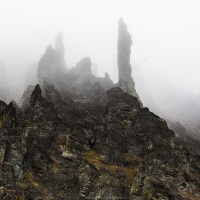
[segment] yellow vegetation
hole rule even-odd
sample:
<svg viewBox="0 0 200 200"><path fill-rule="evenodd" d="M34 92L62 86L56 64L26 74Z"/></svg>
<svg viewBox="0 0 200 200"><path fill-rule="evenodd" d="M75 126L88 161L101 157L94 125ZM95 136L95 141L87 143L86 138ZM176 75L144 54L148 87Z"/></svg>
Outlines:
<svg viewBox="0 0 200 200"><path fill-rule="evenodd" d="M0 129L2 127L5 120L5 116L3 115L1 116L0 117Z"/></svg>
<svg viewBox="0 0 200 200"><path fill-rule="evenodd" d="M90 150L85 153L85 159L86 159L88 163L93 164L96 168L97 169L105 169L111 173L112 174L117 175L121 175L126 177L129 181L133 181L134 178L137 172L138 168L124 167L115 165L111 165L103 163L102 161L102 157L94 151Z"/></svg>
<svg viewBox="0 0 200 200"><path fill-rule="evenodd" d="M147 190L148 191L145 191L143 199L146 200L150 200L150 199L152 196L151 191Z"/></svg>
<svg viewBox="0 0 200 200"><path fill-rule="evenodd" d="M24 200L25 199L24 194L25 193L21 193L18 198L20 200Z"/></svg>
<svg viewBox="0 0 200 200"><path fill-rule="evenodd" d="M27 170L23 172L23 174L24 178L28 180L30 182L31 182L34 187L39 187L39 183L37 183L37 182L33 180L33 175L31 171Z"/></svg>
<svg viewBox="0 0 200 200"><path fill-rule="evenodd" d="M66 128L66 133L69 134L70 133L70 129L68 128Z"/></svg>
<svg viewBox="0 0 200 200"><path fill-rule="evenodd" d="M124 156L124 160L127 161L136 161L140 162L141 160L138 156L131 154L125 154Z"/></svg>
<svg viewBox="0 0 200 200"><path fill-rule="evenodd" d="M53 173L57 173L58 171L58 165L57 167L58 164L56 158L52 155L50 155L50 156L53 161L52 167L51 168L53 172Z"/></svg>
<svg viewBox="0 0 200 200"><path fill-rule="evenodd" d="M24 178L28 180L32 180L33 178L32 172L28 170L24 171L23 174Z"/></svg>
<svg viewBox="0 0 200 200"><path fill-rule="evenodd" d="M58 168L55 163L54 165L53 163L52 167L52 171L55 173L59 172L58 171Z"/></svg>

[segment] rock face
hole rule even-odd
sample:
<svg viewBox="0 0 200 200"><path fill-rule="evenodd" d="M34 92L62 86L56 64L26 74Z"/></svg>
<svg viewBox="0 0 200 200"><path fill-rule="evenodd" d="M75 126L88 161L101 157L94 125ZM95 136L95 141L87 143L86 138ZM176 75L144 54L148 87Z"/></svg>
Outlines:
<svg viewBox="0 0 200 200"><path fill-rule="evenodd" d="M63 38L61 33L59 33L56 38L55 43L55 49L53 49L52 45L49 45L46 49L44 54L40 60L38 66L37 74L38 80L38 82L42 85L44 81L46 81L50 83L55 83L57 80L58 79L64 75L62 74L66 72L66 68L64 58L64 54L65 52L63 44Z"/></svg>
<svg viewBox="0 0 200 200"><path fill-rule="evenodd" d="M88 57L81 59L76 65L76 66L72 68L67 71L65 65L64 56L65 50L63 44L63 37L61 33L59 33L56 38L55 43L55 49L53 49L52 44L48 46L44 54L40 60L38 66L37 74L38 82L42 88L46 85L54 85L55 87L60 93L63 97L68 99L69 96L76 96L76 101L85 99L85 101L95 100L91 95L91 94L95 89L98 84L103 89L105 94L102 93L101 101L105 103L106 95L105 91L106 91L114 86L113 82L110 78L108 74L106 73L105 77L97 77L93 74L91 69L92 65L91 59ZM30 99L30 94L29 97Z"/></svg>
<svg viewBox="0 0 200 200"><path fill-rule="evenodd" d="M119 19L118 39L118 65L119 79L118 84L122 89L124 91L138 98L139 100L139 97L135 89L135 84L131 75L132 74L132 70L130 62L130 58L132 41L131 36L128 31L127 28L127 27L122 18Z"/></svg>
<svg viewBox="0 0 200 200"><path fill-rule="evenodd" d="M22 110L24 110L28 108L29 107L29 103L30 101L31 95L34 89L34 86L30 85L29 85L26 90L25 92L24 90L24 93L20 101L20 105L19 105Z"/></svg>
<svg viewBox="0 0 200 200"><path fill-rule="evenodd" d="M76 96L66 99L52 86L46 84L43 93L38 84L31 94L29 105L25 110L18 110L12 104L8 105L0 101L0 175L0 195L1 199L54 199L58 200L91 199L125 199L129 200L142 199L199 199L200 179L199 175L200 155L189 152L186 145L178 140L167 126L166 122L152 113L146 108L141 108L137 98L125 92L119 87L113 88L107 92L107 101L103 103L96 101L76 101ZM95 85L97 91L101 93L100 85ZM96 92L90 94L95 98Z"/></svg>
<svg viewBox="0 0 200 200"><path fill-rule="evenodd" d="M55 71L62 65L56 65L57 55L56 50L49 46L40 61L38 73L42 86L29 87L23 96L20 109L13 103L7 104L0 100L0 200L37 200L42 199L49 200L102 199L155 200L167 199L172 200L193 200L200 199L200 156L198 151L191 151L186 144L180 141L168 127L165 121L154 114L147 108L143 108L137 97L123 88L114 86L107 73L104 78L96 78L91 71L91 58L84 58L73 68L67 71L64 77L55 77L59 74ZM120 55L123 55L122 47L125 43L130 45L130 35L122 31L120 38L123 34L129 39L124 43L120 44ZM130 65L124 65L126 73L120 68L121 76L127 76L127 71L131 72ZM119 63L123 64L122 60L127 57L127 44L124 48L125 55ZM61 49L60 55L63 55L62 44L55 49ZM182 130L178 127L177 131Z"/></svg>
<svg viewBox="0 0 200 200"><path fill-rule="evenodd" d="M81 61L79 61L76 65L76 67L72 68L68 73L67 77L71 82L75 81L81 84L85 81L87 80L91 80L93 82L96 78L93 74L91 68L92 65L91 60L89 57L84 57L86 58L81 59Z"/></svg>

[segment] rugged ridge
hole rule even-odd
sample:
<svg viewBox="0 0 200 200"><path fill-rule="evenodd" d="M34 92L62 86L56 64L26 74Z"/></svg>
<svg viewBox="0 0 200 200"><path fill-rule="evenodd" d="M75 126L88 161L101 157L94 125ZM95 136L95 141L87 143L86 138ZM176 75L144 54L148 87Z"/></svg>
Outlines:
<svg viewBox="0 0 200 200"><path fill-rule="evenodd" d="M56 65L56 50L49 46L40 61L38 68L38 78L41 85L30 86L23 96L20 109L14 102L7 104L0 100L0 199L5 200L43 200L114 199L141 200L160 200L164 199L175 200L195 200L200 198L200 156L198 152L192 151L184 142L180 141L168 127L165 121L141 105L139 98L135 93L134 82L125 83L126 88L114 85L107 73L104 78L95 77L91 71L91 60L87 57L81 60L76 66L60 76L56 72L60 65ZM130 78L131 67L128 61L130 57L130 36L127 32L125 24L122 24L123 32L128 39L128 47L123 40L119 53L123 55L122 46L125 45L124 56L120 63L125 59L125 67L120 65L120 76ZM61 44L61 55L64 52Z"/></svg>
<svg viewBox="0 0 200 200"><path fill-rule="evenodd" d="M1 101L0 120L1 177L2 177L0 194L2 199L74 199L78 198L87 199L115 199L119 198L124 199L198 199L200 184L199 170L200 157L189 152L186 145L177 139L174 134L167 126L166 122L152 113L146 108L141 108L140 104L136 98L117 87L107 91L107 101L104 105L99 102L76 102L72 99L65 101L52 85L45 88L46 99L42 95L42 91L38 84L32 93L29 107L24 111L18 112L12 104L7 105Z"/></svg>

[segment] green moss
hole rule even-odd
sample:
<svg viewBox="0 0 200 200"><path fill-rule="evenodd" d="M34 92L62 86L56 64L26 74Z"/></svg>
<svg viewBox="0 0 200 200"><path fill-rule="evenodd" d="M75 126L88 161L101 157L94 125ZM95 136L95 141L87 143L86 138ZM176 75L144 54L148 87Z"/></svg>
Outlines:
<svg viewBox="0 0 200 200"><path fill-rule="evenodd" d="M18 200L24 200L25 199L24 194L25 193L21 193L18 197Z"/></svg>
<svg viewBox="0 0 200 200"><path fill-rule="evenodd" d="M23 173L24 178L28 180L33 180L33 176L31 171L27 170L26 169Z"/></svg>
<svg viewBox="0 0 200 200"><path fill-rule="evenodd" d="M88 162L92 164L99 164L100 165L104 163L101 163L102 158L101 157L101 156L94 151L90 150L91 151L87 151L85 154L85 157Z"/></svg>
<svg viewBox="0 0 200 200"><path fill-rule="evenodd" d="M135 168L128 167L124 167L115 165L111 165L103 163L102 161L102 157L94 151L90 150L85 153L85 158L87 161L89 163L95 166L98 170L102 169L106 169L108 171L112 174L116 175L125 176L129 181L133 181L134 178L138 170L138 168L134 167Z"/></svg>
<svg viewBox="0 0 200 200"><path fill-rule="evenodd" d="M140 162L141 160L138 156L131 154L125 154L124 156L124 160L127 161L136 161Z"/></svg>

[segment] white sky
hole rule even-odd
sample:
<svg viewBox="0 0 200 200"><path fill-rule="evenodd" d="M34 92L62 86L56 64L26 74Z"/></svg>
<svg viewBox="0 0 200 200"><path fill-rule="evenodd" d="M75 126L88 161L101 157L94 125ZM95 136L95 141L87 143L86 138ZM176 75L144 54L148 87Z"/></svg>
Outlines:
<svg viewBox="0 0 200 200"><path fill-rule="evenodd" d="M54 40L57 32L62 31L64 36L64 43L66 51L66 62L67 66L72 67L82 58L88 56L99 68L99 75L103 75L106 70L116 82L117 80L117 42L118 21L119 17L123 17L130 33L131 33L133 42L131 60L133 70L141 74L148 89L153 91L165 84L165 89L170 89L171 86L179 87L196 93L200 91L200 2L199 0L0 0L0 60L4 61L9 69L12 69L13 80L18 80L16 76L19 72L23 74L25 69L33 61L39 60L48 44L54 44Z"/></svg>

